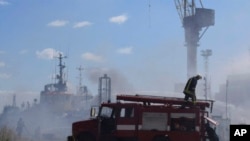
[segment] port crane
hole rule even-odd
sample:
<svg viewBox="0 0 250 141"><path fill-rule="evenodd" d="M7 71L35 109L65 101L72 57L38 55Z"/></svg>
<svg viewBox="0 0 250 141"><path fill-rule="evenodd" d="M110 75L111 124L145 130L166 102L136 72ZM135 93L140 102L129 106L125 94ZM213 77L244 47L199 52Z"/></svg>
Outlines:
<svg viewBox="0 0 250 141"><path fill-rule="evenodd" d="M198 43L209 27L214 25L215 23L215 10L211 9L204 8L203 3L202 5L202 0L199 0L199 5L200 7L198 9L198 4L196 4L195 0L174 0L176 8L183 26L185 31L185 39L187 50L187 76L188 78L194 75L196 75L197 71L197 48L199 45ZM202 31L201 35L200 33L204 27L203 33Z"/></svg>

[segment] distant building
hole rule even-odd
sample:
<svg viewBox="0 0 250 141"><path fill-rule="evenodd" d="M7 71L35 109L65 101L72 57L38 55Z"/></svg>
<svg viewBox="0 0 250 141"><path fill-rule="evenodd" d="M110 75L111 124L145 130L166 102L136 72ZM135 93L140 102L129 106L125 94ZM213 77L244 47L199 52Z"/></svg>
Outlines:
<svg viewBox="0 0 250 141"><path fill-rule="evenodd" d="M239 74L229 75L225 81L225 84L224 84L219 87L219 91L215 96L215 98L221 101L226 101L226 93L228 97L228 99L227 97L228 103L233 104L237 106L241 104L246 100L247 100L250 98L249 94L250 90L250 73L246 73L244 74ZM227 84L226 82L227 80Z"/></svg>
<svg viewBox="0 0 250 141"><path fill-rule="evenodd" d="M236 106L240 106L250 102L249 101L250 95L249 96L250 88L250 73L246 73L242 74L238 74L228 75L227 79L224 84L220 85L219 90L219 92L215 94L215 99L226 103L235 105ZM220 138L220 140L229 140L229 128L231 121L231 119L229 118L224 118L221 116L213 116L213 119L219 122L219 124L216 130ZM225 115L226 115L226 110L225 113L221 113ZM229 111L228 111L229 113L231 112Z"/></svg>

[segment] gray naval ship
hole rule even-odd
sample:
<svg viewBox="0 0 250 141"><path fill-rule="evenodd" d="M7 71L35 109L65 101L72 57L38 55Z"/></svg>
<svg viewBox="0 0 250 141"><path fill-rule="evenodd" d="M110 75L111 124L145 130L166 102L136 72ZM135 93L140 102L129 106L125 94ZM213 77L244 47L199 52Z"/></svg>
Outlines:
<svg viewBox="0 0 250 141"><path fill-rule="evenodd" d="M85 117L89 116L89 108L86 103L87 101L92 99L93 97L88 91L87 86L80 86L77 94L72 93L68 91L67 81L64 78L65 74L64 73L65 65L63 65L63 58L67 58L60 53L59 53L58 57L59 63L58 65L59 69L59 74L56 75L57 82L48 84L45 85L43 90L40 93L40 101L35 98L32 104L28 103L22 103L20 107L16 105L16 94L13 97L12 105L8 105L4 107L2 112L0 115L0 128L6 127L15 131L23 136L33 140L60 140L65 139L67 135L71 132L70 128L73 121L79 120ZM23 122L20 126L20 119Z"/></svg>

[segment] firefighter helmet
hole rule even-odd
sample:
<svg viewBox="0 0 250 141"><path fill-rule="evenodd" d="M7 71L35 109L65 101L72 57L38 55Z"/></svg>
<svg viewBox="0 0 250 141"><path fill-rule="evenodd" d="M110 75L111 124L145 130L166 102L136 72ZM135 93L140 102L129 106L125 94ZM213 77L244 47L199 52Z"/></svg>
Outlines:
<svg viewBox="0 0 250 141"><path fill-rule="evenodd" d="M199 74L196 75L196 76L198 79L202 79L202 76Z"/></svg>

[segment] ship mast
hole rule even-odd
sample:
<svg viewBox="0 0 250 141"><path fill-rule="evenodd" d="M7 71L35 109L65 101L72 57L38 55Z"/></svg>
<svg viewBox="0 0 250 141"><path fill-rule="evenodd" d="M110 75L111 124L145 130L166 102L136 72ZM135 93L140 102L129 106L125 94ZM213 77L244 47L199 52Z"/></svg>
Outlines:
<svg viewBox="0 0 250 141"><path fill-rule="evenodd" d="M59 92L60 91L66 91L67 90L66 83L63 78L63 70L66 66L62 64L62 60L63 58L67 58L67 57L62 55L62 52L61 54L60 52L58 57L55 57L59 59L59 66L58 64L59 68L59 75L56 76L56 79L58 79L58 84L57 82L56 86Z"/></svg>

